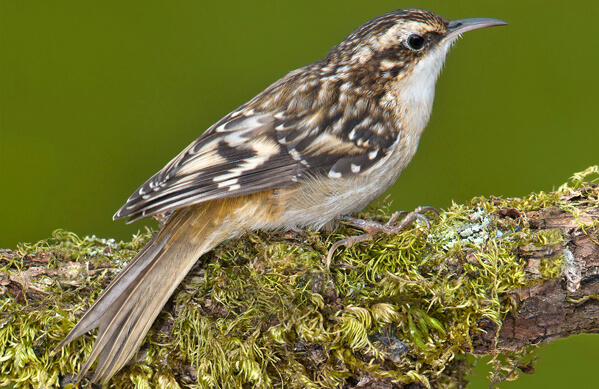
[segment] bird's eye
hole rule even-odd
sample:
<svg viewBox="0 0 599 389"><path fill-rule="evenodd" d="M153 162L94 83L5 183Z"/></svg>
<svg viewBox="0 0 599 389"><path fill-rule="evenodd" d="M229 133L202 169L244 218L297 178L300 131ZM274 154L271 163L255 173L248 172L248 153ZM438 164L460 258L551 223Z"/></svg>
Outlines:
<svg viewBox="0 0 599 389"><path fill-rule="evenodd" d="M413 50L420 50L424 47L425 41L424 37L420 35L414 34L413 34L408 37L406 42L407 42L408 47Z"/></svg>

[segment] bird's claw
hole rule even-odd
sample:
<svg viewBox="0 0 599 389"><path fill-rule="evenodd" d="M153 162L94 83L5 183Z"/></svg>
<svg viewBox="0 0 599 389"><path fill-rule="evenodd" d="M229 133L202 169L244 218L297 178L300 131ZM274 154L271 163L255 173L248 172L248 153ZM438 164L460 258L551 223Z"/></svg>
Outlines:
<svg viewBox="0 0 599 389"><path fill-rule="evenodd" d="M403 211L398 211L392 214L392 215L387 223L382 223L371 220L365 220L347 216L342 216L338 219L345 222L349 225L361 229L367 233L349 237L336 241L329 250L326 259L326 266L329 270L333 254L341 246L348 248L357 243L372 240L377 234L381 232L389 235L398 233L411 225L417 220L422 221L430 229L430 219L423 214L427 212L433 213L435 218L439 217L439 213L436 208L429 206L419 206L411 212ZM398 220L403 217L399 223Z"/></svg>

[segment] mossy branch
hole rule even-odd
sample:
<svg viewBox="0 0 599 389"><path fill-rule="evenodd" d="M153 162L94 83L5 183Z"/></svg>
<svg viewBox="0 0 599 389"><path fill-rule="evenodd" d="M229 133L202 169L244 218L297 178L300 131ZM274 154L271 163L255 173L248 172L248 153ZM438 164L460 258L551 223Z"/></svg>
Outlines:
<svg viewBox="0 0 599 389"><path fill-rule="evenodd" d="M325 269L323 261L330 243L356 231L341 226L332 234L309 232L268 234L255 232L223 244L201 259L176 292L153 327L135 361L115 377L108 386L119 388L241 387L346 388L462 387L469 365L468 355L492 355L495 368L491 381L515 379L520 371L530 372L531 347L576 333L599 332L599 191L596 166L574 176L571 181L552 193L535 193L518 199L482 198L444 210L429 230L418 224L395 236L386 236L336 253L331 271ZM122 243L59 231L50 239L33 245L21 244L14 250L0 250L0 385L34 388L67 386L90 351L95 334L83 336L54 356L50 352L118 272L151 235L150 230ZM387 219L387 209L374 209L361 216Z"/></svg>

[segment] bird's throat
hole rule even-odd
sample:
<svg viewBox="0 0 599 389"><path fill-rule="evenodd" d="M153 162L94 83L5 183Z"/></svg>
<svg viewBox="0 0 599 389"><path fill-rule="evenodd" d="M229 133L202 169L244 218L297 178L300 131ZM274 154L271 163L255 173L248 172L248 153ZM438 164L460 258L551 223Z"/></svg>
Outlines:
<svg viewBox="0 0 599 389"><path fill-rule="evenodd" d="M445 43L431 51L410 69L408 73L404 75L391 84L390 93L397 103L396 108L401 119L401 127L410 131L414 135L420 135L428 123L432 111L436 82L444 63L451 42Z"/></svg>

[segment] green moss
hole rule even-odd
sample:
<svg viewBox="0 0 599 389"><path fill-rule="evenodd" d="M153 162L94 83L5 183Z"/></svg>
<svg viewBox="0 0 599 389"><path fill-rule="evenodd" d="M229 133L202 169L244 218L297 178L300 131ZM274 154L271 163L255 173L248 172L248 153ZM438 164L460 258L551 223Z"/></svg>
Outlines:
<svg viewBox="0 0 599 389"><path fill-rule="evenodd" d="M76 372L91 349L90 339L86 337L77 340L64 348L55 356L51 355L51 351L73 325L75 320L73 313L80 315L99 294L106 285L108 273L114 273L126 263L151 235L149 231L134 237L131 242L119 243L94 237L79 238L73 233L57 230L51 239L33 244L20 244L14 252L0 252L0 358L0 385L14 384L20 388L58 387L59 377ZM62 283L56 282L59 275Z"/></svg>
<svg viewBox="0 0 599 389"><path fill-rule="evenodd" d="M429 231L419 222L397 235L386 236L336 252L331 270L325 269L324 258L333 241L361 232L342 225L331 234L305 232L281 234L251 233L221 245L202 259L187 277L153 327L134 363L118 374L109 385L121 388L177 388L181 387L218 388L305 388L338 387L356 373L408 383L418 382L435 387L461 387L469 364L464 356L473 351L473 341L484 332L480 324L486 320L500 326L506 314L517 309L517 304L510 296L510 291L561 275L563 257L554 254L539 258L538 272L533 274L523 250L542 253L545 247L564 247L566 242L559 231L534 230L524 217L501 216L501 210L515 208L521 213L549 206L572 212L571 197L584 190L594 169L552 192L532 194L520 199L477 198L466 204L455 204L441 214ZM20 245L14 253L0 252L1 288L0 301L0 386L15 383L16 387L58 387L59 378L77 371L90 351L95 335L86 335L51 356L51 351L116 273L152 235L149 231L134 238L132 242L117 242L57 231L52 239L32 245ZM529 348L510 352L494 351L495 379L514 379L518 373L514 367L531 358ZM36 267L49 273L31 283L15 281ZM382 207L369 209L362 217L387 218L389 211ZM576 201L586 201L597 193L587 192Z"/></svg>

